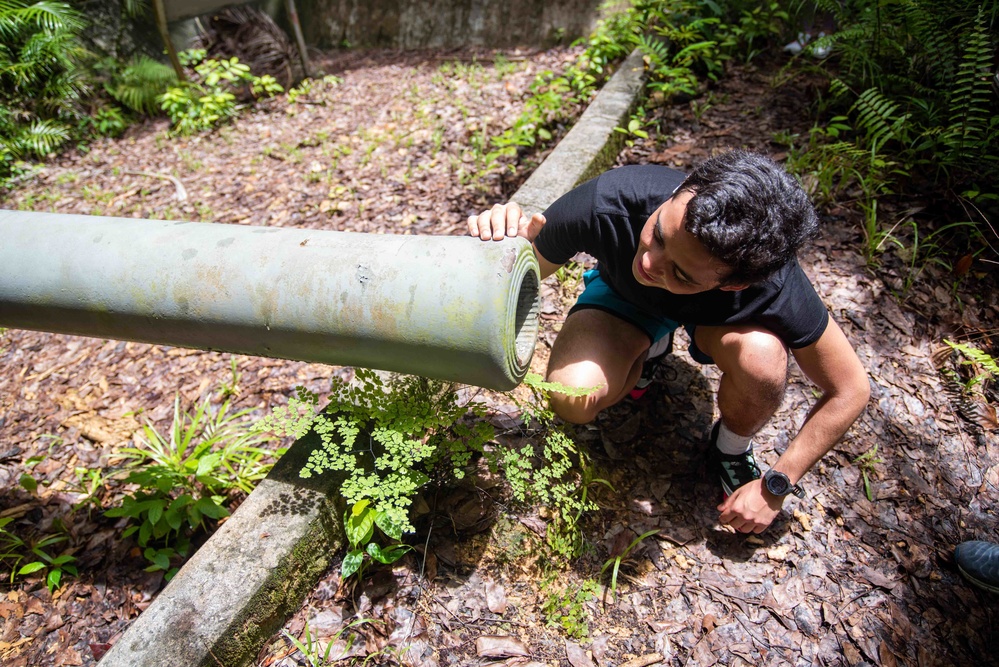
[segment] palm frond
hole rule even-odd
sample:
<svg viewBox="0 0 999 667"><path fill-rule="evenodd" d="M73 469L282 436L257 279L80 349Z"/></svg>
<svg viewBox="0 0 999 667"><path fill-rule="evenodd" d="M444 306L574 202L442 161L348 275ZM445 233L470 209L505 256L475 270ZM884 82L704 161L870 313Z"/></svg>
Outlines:
<svg viewBox="0 0 999 667"><path fill-rule="evenodd" d="M133 60L115 79L106 89L117 101L136 112L153 116L161 110L157 99L168 87L177 81L176 75L172 68L148 57L143 56Z"/></svg>
<svg viewBox="0 0 999 667"><path fill-rule="evenodd" d="M11 37L26 29L36 27L51 31L78 31L84 29L87 24L83 14L74 9L67 3L44 0L30 3L25 0L0 0L0 36Z"/></svg>
<svg viewBox="0 0 999 667"><path fill-rule="evenodd" d="M65 125L53 120L44 119L36 120L15 137L15 148L12 152L18 157L30 154L43 157L51 154L70 138L70 129Z"/></svg>

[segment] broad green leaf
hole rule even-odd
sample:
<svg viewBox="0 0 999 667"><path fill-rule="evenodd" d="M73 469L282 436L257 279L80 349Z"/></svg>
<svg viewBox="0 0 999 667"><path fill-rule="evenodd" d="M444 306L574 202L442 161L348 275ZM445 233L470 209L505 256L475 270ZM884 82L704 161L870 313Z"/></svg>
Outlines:
<svg viewBox="0 0 999 667"><path fill-rule="evenodd" d="M375 522L379 529L389 537L395 540L401 540L403 532L403 525L395 518L387 512L377 512L375 518Z"/></svg>
<svg viewBox="0 0 999 667"><path fill-rule="evenodd" d="M35 493L38 485L36 480L32 476L25 473L20 476L19 483L22 487L31 493Z"/></svg>
<svg viewBox="0 0 999 667"><path fill-rule="evenodd" d="M229 515L228 511L225 508L218 504L211 498L200 498L196 504L196 509L200 511L203 515L213 519L218 519Z"/></svg>
<svg viewBox="0 0 999 667"><path fill-rule="evenodd" d="M45 563L38 561L37 561L27 564L18 570L17 575L24 575L33 573L43 569L46 567Z"/></svg>
<svg viewBox="0 0 999 667"><path fill-rule="evenodd" d="M343 578L351 577L360 567L363 561L364 552L358 549L348 552L342 563L341 570L341 574Z"/></svg>
<svg viewBox="0 0 999 667"><path fill-rule="evenodd" d="M372 538L375 518L375 513L369 509L359 514L351 513L346 519L345 526L345 530L348 540L352 546L357 547L367 544Z"/></svg>

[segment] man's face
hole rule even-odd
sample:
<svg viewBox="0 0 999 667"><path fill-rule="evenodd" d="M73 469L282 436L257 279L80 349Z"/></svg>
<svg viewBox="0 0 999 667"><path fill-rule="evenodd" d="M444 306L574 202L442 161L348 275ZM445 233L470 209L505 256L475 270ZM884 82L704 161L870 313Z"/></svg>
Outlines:
<svg viewBox="0 0 999 667"><path fill-rule="evenodd" d="M729 267L711 255L696 237L683 228L683 219L687 204L694 194L688 191L683 191L673 196L655 211L644 226L639 238L639 247L632 265L634 277L642 285L664 289L675 294L694 294L717 288L730 291L745 288L739 284L722 286L722 282L731 271Z"/></svg>

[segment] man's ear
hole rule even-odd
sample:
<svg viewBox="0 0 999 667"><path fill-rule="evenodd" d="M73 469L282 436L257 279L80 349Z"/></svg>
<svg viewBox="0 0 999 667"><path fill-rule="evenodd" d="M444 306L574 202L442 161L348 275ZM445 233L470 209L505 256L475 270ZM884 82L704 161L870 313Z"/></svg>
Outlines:
<svg viewBox="0 0 999 667"><path fill-rule="evenodd" d="M724 285L718 288L723 291L740 291L745 289L749 286L748 282L747 284L736 284Z"/></svg>

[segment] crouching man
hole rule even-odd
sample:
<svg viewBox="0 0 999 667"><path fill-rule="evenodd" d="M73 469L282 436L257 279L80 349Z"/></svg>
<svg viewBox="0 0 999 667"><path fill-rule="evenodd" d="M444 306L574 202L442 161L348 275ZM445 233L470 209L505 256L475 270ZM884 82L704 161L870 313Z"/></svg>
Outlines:
<svg viewBox="0 0 999 667"><path fill-rule="evenodd" d="M660 165L627 166L614 169L570 191L542 213L526 218L517 204L498 205L468 220L469 233L486 241L517 235L532 242L544 279L580 251L594 256L599 264L584 276L585 289L569 313L552 349L546 379L572 387L600 387L595 393L580 397L553 394L553 409L570 423L588 423L603 409L645 389L671 345L673 330L683 325L691 337L690 355L700 363L715 363L723 373L716 393L720 418L710 431L709 467L720 482L725 498L718 508L721 522L745 533L764 531L778 514L787 494L804 495L798 483L862 413L870 392L864 368L839 326L831 317L797 262L796 252L817 229L816 212L798 183L768 157L734 150L709 160L688 175ZM790 355L822 392L800 429L772 469L762 476L753 454L753 437L782 405Z"/></svg>

